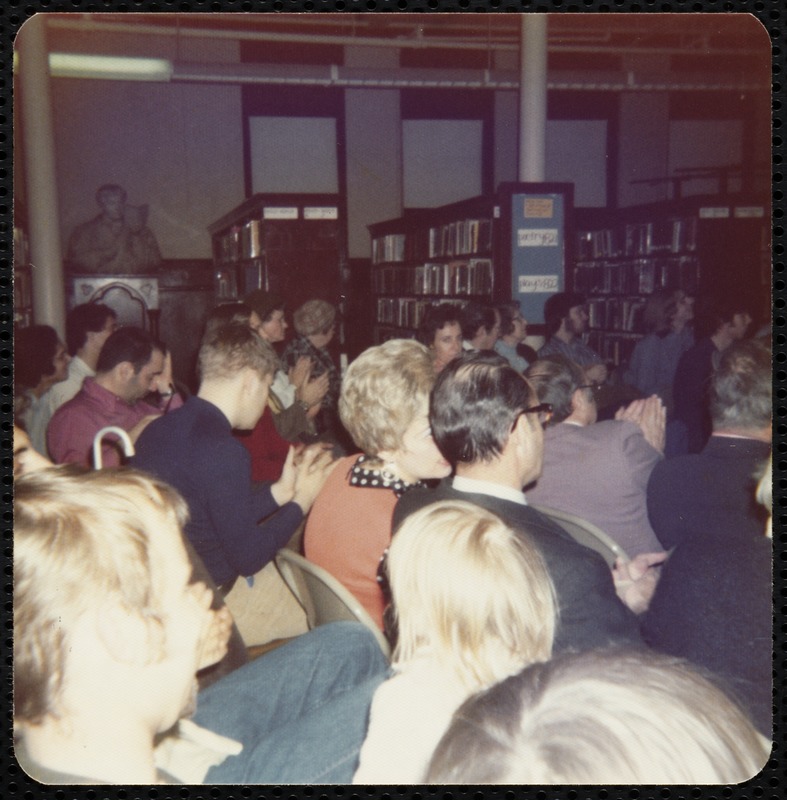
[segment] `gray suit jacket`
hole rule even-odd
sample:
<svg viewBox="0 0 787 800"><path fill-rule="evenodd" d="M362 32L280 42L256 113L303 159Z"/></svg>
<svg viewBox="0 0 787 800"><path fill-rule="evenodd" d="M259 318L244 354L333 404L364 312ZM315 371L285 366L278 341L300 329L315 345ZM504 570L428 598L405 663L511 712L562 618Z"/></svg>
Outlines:
<svg viewBox="0 0 787 800"><path fill-rule="evenodd" d="M647 512L647 485L651 472L662 457L645 439L640 428L632 422L609 420L586 426L563 423L546 429L542 473L537 482L526 489L528 499L535 504L571 513L595 524L613 538L630 557L645 552L655 552L663 549L650 524Z"/></svg>

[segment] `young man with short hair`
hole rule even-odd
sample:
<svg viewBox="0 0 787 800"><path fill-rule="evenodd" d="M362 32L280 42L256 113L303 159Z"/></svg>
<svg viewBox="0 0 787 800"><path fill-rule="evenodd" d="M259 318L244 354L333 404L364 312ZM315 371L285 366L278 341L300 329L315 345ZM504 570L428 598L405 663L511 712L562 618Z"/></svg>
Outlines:
<svg viewBox="0 0 787 800"><path fill-rule="evenodd" d="M278 482L252 484L249 452L232 435L232 429L252 430L263 413L278 360L271 346L245 324L229 323L216 329L203 340L198 359L201 382L197 395L188 399L183 407L152 422L138 440L133 465L151 473L178 489L189 504L190 518L185 531L228 602L247 646L268 642L270 607L264 578L258 574L271 562L278 550L288 542L308 511L333 466L328 455L318 447L307 452L296 467L291 449Z"/></svg>

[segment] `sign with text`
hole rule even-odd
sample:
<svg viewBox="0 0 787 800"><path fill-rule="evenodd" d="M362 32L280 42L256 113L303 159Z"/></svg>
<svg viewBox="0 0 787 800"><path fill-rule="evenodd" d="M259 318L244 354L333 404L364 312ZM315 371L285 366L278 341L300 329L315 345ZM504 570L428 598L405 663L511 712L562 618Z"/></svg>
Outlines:
<svg viewBox="0 0 787 800"><path fill-rule="evenodd" d="M517 243L518 247L557 247L559 243L559 237L557 229L519 229L517 232Z"/></svg>
<svg viewBox="0 0 787 800"><path fill-rule="evenodd" d="M524 206L524 217L529 218L552 219L554 212L554 200L551 198L526 198Z"/></svg>
<svg viewBox="0 0 787 800"><path fill-rule="evenodd" d="M534 192L513 193L511 197L511 228L512 278L511 289L513 299L518 300L524 317L534 324L544 323L543 308L546 298L550 295L563 290L565 266L565 198L562 192Z"/></svg>
<svg viewBox="0 0 787 800"><path fill-rule="evenodd" d="M321 219L328 220L334 220L338 219L338 208L334 206L335 207L304 207L304 219L307 220Z"/></svg>
<svg viewBox="0 0 787 800"><path fill-rule="evenodd" d="M298 207L263 207L263 219L298 219L299 216Z"/></svg>
<svg viewBox="0 0 787 800"><path fill-rule="evenodd" d="M518 287L519 293L544 293L553 294L559 291L559 281L557 275L520 275L518 281Z"/></svg>

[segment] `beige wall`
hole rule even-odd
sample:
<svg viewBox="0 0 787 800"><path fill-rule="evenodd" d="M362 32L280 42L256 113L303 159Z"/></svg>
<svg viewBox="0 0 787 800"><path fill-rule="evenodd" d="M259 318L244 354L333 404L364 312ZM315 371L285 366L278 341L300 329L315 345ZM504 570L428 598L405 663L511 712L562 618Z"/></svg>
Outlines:
<svg viewBox="0 0 787 800"><path fill-rule="evenodd" d="M244 198L241 93L239 86L133 82L54 78L52 84L61 232L64 252L72 228L99 213L94 197L96 188L106 182L120 183L127 191L129 204L149 204L149 226L155 232L164 258L210 258L211 252L207 226ZM181 42L179 59L193 61L238 61L238 47L234 42L200 42ZM135 55L175 56L175 43L170 39L137 37L124 43L120 36L115 43L104 42L104 47ZM80 43L63 41L63 46L76 49Z"/></svg>

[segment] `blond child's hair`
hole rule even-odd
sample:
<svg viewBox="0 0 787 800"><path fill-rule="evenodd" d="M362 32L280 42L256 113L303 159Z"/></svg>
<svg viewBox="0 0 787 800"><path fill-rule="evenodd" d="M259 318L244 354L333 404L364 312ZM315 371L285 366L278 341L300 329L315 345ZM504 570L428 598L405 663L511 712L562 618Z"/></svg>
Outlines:
<svg viewBox="0 0 787 800"><path fill-rule="evenodd" d="M91 609L114 598L132 613L143 616L152 624L160 624L161 594L167 577L161 575L153 549L153 540L173 530L179 535L189 513L185 502L172 487L147 475L128 468L94 471L73 464L25 474L16 482L14 504L14 707L16 723L38 724L47 716L57 715L72 632L78 618Z"/></svg>
<svg viewBox="0 0 787 800"><path fill-rule="evenodd" d="M553 585L540 553L527 534L513 530L494 514L470 503L459 501L442 501L421 509L407 518L393 536L386 566L392 592L398 635L393 667L398 667L423 654L436 659L457 677L469 693L499 681L529 663L550 658L555 629L557 609Z"/></svg>

